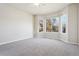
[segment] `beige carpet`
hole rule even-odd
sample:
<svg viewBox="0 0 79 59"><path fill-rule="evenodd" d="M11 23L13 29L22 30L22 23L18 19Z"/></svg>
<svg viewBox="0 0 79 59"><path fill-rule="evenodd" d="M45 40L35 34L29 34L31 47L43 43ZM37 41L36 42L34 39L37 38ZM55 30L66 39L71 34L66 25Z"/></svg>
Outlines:
<svg viewBox="0 0 79 59"><path fill-rule="evenodd" d="M74 55L72 56L79 55L79 46L68 44L65 43L57 40L52 40L54 39L50 40L52 39L40 38L35 38L33 39L28 39L15 42L3 45L0 46L0 55L3 56L68 56L72 55L70 56Z"/></svg>

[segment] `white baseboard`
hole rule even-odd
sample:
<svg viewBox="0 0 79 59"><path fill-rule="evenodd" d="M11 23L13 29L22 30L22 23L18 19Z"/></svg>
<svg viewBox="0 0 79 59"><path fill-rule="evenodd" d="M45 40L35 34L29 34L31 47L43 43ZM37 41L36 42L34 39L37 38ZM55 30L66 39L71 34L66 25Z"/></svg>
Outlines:
<svg viewBox="0 0 79 59"><path fill-rule="evenodd" d="M59 41L61 41L65 43L75 45L79 45L79 43L75 43L63 40L59 39ZM49 38L47 39L51 39L53 38ZM46 38L48 37L43 37ZM58 40L57 38L56 40Z"/></svg>
<svg viewBox="0 0 79 59"><path fill-rule="evenodd" d="M0 45L8 44L14 42L16 42L22 40L26 40L24 39L19 39L15 40L6 42L0 43ZM26 38L29 39L33 39L31 38Z"/></svg>
<svg viewBox="0 0 79 59"><path fill-rule="evenodd" d="M79 45L78 43L72 42L61 40L62 41L69 44L75 45Z"/></svg>

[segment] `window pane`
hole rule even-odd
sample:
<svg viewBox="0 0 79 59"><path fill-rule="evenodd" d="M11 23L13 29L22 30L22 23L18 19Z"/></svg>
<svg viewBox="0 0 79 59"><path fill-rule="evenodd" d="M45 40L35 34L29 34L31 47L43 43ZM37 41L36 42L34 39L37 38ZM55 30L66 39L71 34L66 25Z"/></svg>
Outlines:
<svg viewBox="0 0 79 59"><path fill-rule="evenodd" d="M62 15L61 18L61 31L62 33L66 33L66 29L67 21L67 15Z"/></svg>
<svg viewBox="0 0 79 59"><path fill-rule="evenodd" d="M43 30L43 20L39 20L39 32L42 32Z"/></svg>
<svg viewBox="0 0 79 59"><path fill-rule="evenodd" d="M46 32L58 32L59 28L59 17L53 17L49 19L46 19Z"/></svg>
<svg viewBox="0 0 79 59"><path fill-rule="evenodd" d="M58 32L59 26L59 17L53 17L51 21L52 23L52 31L54 32Z"/></svg>
<svg viewBox="0 0 79 59"><path fill-rule="evenodd" d="M46 19L46 32L51 32L52 30L51 20L50 19Z"/></svg>

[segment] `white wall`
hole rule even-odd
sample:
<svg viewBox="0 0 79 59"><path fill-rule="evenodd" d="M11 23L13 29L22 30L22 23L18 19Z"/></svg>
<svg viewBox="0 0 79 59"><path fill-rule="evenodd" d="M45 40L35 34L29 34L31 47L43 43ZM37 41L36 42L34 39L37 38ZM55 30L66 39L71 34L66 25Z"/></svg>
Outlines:
<svg viewBox="0 0 79 59"><path fill-rule="evenodd" d="M68 34L69 38L68 41L72 43L77 43L78 39L77 41L77 24L78 16L77 18L78 14L76 13L78 13L77 8L77 4L71 4L70 6L69 4L68 11Z"/></svg>
<svg viewBox="0 0 79 59"><path fill-rule="evenodd" d="M33 23L32 21L33 17L33 16L27 13L22 11L15 8L12 8L12 7L5 4L0 4L0 44L12 41L15 41L19 40L31 38L33 37L33 25L32 27Z"/></svg>
<svg viewBox="0 0 79 59"><path fill-rule="evenodd" d="M68 15L68 19L67 28L68 26L67 31L69 33L63 34L60 35L60 36L63 41L74 44L77 44L78 40L78 34L76 33L79 33L78 30L78 4L71 4L67 7L67 11L66 8L64 9L63 13Z"/></svg>
<svg viewBox="0 0 79 59"><path fill-rule="evenodd" d="M78 30L77 35L78 33L77 37L78 35L78 44L79 42L79 3L78 6Z"/></svg>

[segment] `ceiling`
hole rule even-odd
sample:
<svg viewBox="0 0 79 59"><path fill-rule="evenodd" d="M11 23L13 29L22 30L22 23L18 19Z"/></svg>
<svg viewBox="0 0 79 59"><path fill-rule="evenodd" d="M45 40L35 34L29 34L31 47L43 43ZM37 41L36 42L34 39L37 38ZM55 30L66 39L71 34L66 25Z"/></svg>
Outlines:
<svg viewBox="0 0 79 59"><path fill-rule="evenodd" d="M11 3L13 4L9 4L9 5L21 10L32 14L34 15L45 14L52 13L60 10L70 4L68 3L40 3L40 5L39 6L35 5L33 4L35 3Z"/></svg>

